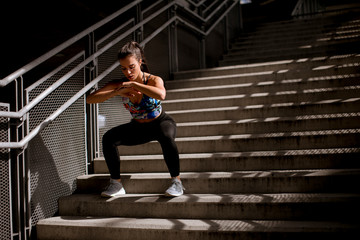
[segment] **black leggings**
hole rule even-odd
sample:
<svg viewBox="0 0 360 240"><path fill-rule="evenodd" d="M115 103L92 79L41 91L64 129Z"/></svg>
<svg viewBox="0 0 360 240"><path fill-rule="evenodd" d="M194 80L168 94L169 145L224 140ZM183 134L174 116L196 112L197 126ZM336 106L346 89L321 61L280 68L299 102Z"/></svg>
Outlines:
<svg viewBox="0 0 360 240"><path fill-rule="evenodd" d="M164 112L156 119L147 123L140 123L134 120L130 122L113 128L106 132L103 137L103 153L112 179L120 179L120 158L116 147L120 145L130 146L142 144L155 140L159 142L162 148L164 158L171 176L172 177L179 176L180 169L179 162L179 156L177 146L175 142L176 130L176 122Z"/></svg>

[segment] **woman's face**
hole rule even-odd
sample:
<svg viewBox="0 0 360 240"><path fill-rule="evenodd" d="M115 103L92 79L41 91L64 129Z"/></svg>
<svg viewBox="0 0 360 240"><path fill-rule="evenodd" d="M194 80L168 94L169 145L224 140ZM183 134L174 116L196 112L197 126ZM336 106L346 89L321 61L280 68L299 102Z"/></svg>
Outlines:
<svg viewBox="0 0 360 240"><path fill-rule="evenodd" d="M121 69L126 78L130 80L130 81L134 81L139 77L141 77L140 72L141 74L141 67L140 69L141 63L141 59L139 62L134 55L130 55L120 60Z"/></svg>

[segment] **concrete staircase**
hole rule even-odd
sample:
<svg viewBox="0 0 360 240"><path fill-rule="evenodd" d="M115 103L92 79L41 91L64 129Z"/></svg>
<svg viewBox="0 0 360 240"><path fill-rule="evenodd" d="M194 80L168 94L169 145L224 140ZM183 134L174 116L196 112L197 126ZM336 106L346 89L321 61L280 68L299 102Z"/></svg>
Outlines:
<svg viewBox="0 0 360 240"><path fill-rule="evenodd" d="M245 32L231 47L229 51L220 62L220 66L234 65L239 64L246 64L254 62L261 62L288 59L292 59L307 58L311 56L325 56L338 55L340 48L342 54L349 53L353 53L354 49L359 49L360 28L359 26L360 20L355 16L360 14L360 3L358 3L356 8L352 5L353 9L345 13L339 12L335 12L300 20L292 20L277 22L272 22L255 26Z"/></svg>
<svg viewBox="0 0 360 240"><path fill-rule="evenodd" d="M95 174L78 177L77 194L59 199L59 216L42 220L37 225L38 240L53 239L148 239L305 239L335 239L355 236L360 228L360 187L360 52L358 46L359 37L349 39L352 49L344 49L345 42L329 54L325 45L318 51L303 53L302 49L276 50L272 53L274 41L262 38L279 28L283 33L282 41L292 46L292 30L305 38L315 36L308 28L301 28L307 20L273 23L284 28L265 25L249 37L255 46L257 41L269 52L254 54L256 46L245 57L241 42L234 44L233 51L226 55L219 68L181 72L175 74L176 81L167 82L168 95L163 107L178 123L177 143L181 154L182 178L187 194L176 198L166 198L161 195L169 184L169 175L162 157L159 144L154 142L134 147L120 147L122 163L123 182L128 194L122 197L107 199L101 198L99 193L108 184L109 176L103 158L95 161ZM341 21L344 27L359 30L360 20ZM310 25L319 28L328 22L323 19L318 19ZM250 64L232 65L247 62L265 61ZM309 43L299 41L302 46Z"/></svg>

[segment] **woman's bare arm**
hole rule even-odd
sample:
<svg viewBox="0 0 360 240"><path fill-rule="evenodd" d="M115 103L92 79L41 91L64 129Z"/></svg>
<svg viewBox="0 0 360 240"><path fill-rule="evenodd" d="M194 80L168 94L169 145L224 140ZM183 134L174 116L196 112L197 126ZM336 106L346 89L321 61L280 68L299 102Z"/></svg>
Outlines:
<svg viewBox="0 0 360 240"><path fill-rule="evenodd" d="M127 88L123 87L121 82L119 83L109 83L107 84L103 87L99 89L87 96L86 101L89 104L96 103L100 103L105 101L115 96L119 95L124 97L128 97L133 96L136 94L140 94L137 91L131 88Z"/></svg>
<svg viewBox="0 0 360 240"><path fill-rule="evenodd" d="M155 76L151 76L148 82L148 84L144 84L132 81L122 83L122 86L128 88L130 87L136 90L145 94L150 97L161 100L164 100L166 96L166 89L165 89L163 80L159 77Z"/></svg>

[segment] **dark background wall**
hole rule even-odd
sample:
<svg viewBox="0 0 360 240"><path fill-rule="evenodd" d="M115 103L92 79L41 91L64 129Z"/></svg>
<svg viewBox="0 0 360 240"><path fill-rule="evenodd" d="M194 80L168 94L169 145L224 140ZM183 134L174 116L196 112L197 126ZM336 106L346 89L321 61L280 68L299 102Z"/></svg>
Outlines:
<svg viewBox="0 0 360 240"><path fill-rule="evenodd" d="M2 52L0 60L0 78L4 77L55 47L90 26L104 18L115 11L126 5L131 0L109 1L104 2L93 0L35 0L31 1L23 0L17 1L9 1L1 7L0 13L1 45ZM253 20L264 14L268 16L274 13L274 6L280 4L282 10L290 8L295 0L288 0L266 1L271 3L260 5L265 1L258 1L254 0L252 5L244 6L243 17ZM184 59L184 69L194 68L198 67L198 63L192 61L188 61L189 56L193 56L199 43L190 36L189 41L179 42L179 48L189 55L184 56L180 56L180 61ZM179 39L187 39L188 33L180 28ZM210 38L222 34L221 29L218 27ZM208 58L211 67L217 64L212 60ZM259 6L264 9L259 12ZM223 48L216 48L217 52ZM197 47L189 47L190 44ZM210 55L216 53L210 52Z"/></svg>
<svg viewBox="0 0 360 240"><path fill-rule="evenodd" d="M128 3L130 0L112 1L106 1L106 5L103 1L89 0L35 0L31 1L25 0L9 1L1 6L0 14L1 44L0 46L2 50L1 59L0 78L4 77L26 64L67 40L81 31L99 21Z"/></svg>
<svg viewBox="0 0 360 240"><path fill-rule="evenodd" d="M55 47L74 36L81 31L94 24L132 1L128 0L102 2L94 0L56 0L52 1L42 0L37 0L31 1L21 0L19 1L9 1L9 3L1 8L0 21L0 25L2 30L1 43L2 52L0 60L0 78L5 77ZM188 30L179 25L178 30L178 41L180 70L194 69L199 67L199 44L198 37ZM220 23L208 37L206 46L207 58L207 67L212 67L217 65L217 61L224 52L222 40L223 36L222 23ZM167 35L166 31L162 33L146 46L146 52L149 62L168 57L169 47L167 43ZM157 64L153 64L152 70L169 78L163 69L168 65L160 68ZM147 25L145 31L151 31L155 29L161 21L159 19ZM239 18L236 10L231 20L231 26L238 25ZM168 61L160 61L166 65ZM237 33L231 33L233 38Z"/></svg>
<svg viewBox="0 0 360 240"><path fill-rule="evenodd" d="M1 6L0 15L0 27L1 31L0 44L1 49L0 68L0 78L4 77L51 49L57 46L86 28L99 21L131 1L129 0L108 1L104 2L95 0L35 0L31 1L25 0L9 1ZM252 4L244 5L242 11L245 29L250 27L257 23L289 18L297 0L252 0ZM356 2L356 0L320 0L322 4L328 6L336 4L342 4ZM189 50L187 42L181 42L179 45L185 52ZM197 67L197 64L185 62L185 68L190 68ZM217 29L213 35L222 34ZM182 32L183 37L187 37L187 33ZM213 66L214 62L211 60L209 65ZM194 41L190 37L190 43ZM192 48L190 53L194 54ZM186 58L185 55L180 58Z"/></svg>

